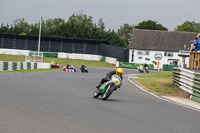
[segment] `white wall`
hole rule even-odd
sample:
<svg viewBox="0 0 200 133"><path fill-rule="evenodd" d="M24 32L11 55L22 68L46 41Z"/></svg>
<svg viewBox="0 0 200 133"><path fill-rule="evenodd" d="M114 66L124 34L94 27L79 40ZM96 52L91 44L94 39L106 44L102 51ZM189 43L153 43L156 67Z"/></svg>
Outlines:
<svg viewBox="0 0 200 133"><path fill-rule="evenodd" d="M161 69L162 67L162 65L165 64L170 64L170 60L169 62L168 59L176 59L180 60L178 61L178 65L181 65L182 63L182 57L180 57L178 56L179 52L173 52L173 57L164 56L165 52L166 51L149 51L149 55L138 55L138 50L134 50L134 57L132 62L132 53L133 49L130 49L129 54L129 63L141 63L141 64L145 63L149 64L153 64L153 61L159 62L158 61L160 62ZM161 60L156 60L154 56L155 56L156 53L160 53L162 55L162 59ZM189 58L186 58L186 61L188 67L189 62ZM148 58L150 59L149 61L144 59ZM156 67L156 65L154 65L154 70ZM139 59L139 57L142 57L142 59Z"/></svg>
<svg viewBox="0 0 200 133"><path fill-rule="evenodd" d="M31 50L26 50L12 49L8 49L0 48L0 54L14 55L21 55L28 56L30 51Z"/></svg>

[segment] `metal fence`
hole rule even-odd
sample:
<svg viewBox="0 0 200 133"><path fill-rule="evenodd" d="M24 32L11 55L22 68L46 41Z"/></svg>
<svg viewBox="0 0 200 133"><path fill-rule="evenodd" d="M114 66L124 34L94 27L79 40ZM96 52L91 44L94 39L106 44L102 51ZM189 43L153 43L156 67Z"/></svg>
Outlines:
<svg viewBox="0 0 200 133"><path fill-rule="evenodd" d="M41 37L40 51L55 52L75 53L88 54L92 54L106 56L116 58L120 61L127 62L129 61L129 50L123 47L113 46L107 41L97 40L87 40L75 39L57 38L45 37ZM17 49L28 50L37 51L38 49L38 37L34 36L26 36L16 35L0 34L0 48Z"/></svg>

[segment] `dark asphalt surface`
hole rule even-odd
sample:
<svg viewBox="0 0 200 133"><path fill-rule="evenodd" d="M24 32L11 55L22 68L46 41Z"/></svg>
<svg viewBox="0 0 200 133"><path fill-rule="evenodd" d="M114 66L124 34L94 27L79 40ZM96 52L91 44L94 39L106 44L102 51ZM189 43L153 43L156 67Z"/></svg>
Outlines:
<svg viewBox="0 0 200 133"><path fill-rule="evenodd" d="M124 78L122 87L111 95L111 97L106 101L99 99L94 99L93 94L95 90L95 86L99 83L100 79L105 76L106 73L115 69L92 68L88 68L90 73L80 73L79 71L76 73L54 72L48 72L28 74L0 73L0 133L107 133L105 132L114 133L200 133L200 112L161 100L147 93L142 91ZM125 74L132 74L139 72L136 70L129 70L125 70Z"/></svg>

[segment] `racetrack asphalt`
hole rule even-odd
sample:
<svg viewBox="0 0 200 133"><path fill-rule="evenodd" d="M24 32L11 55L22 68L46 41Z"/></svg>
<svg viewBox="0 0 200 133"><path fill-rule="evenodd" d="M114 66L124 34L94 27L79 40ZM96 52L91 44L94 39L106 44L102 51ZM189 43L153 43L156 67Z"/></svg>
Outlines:
<svg viewBox="0 0 200 133"><path fill-rule="evenodd" d="M89 73L80 73L79 71L75 73L59 72L47 72L27 74L7 73L0 73L0 132L3 133L103 133L107 132L114 133L198 133L200 129L199 125L200 121L200 112L162 100L143 91L139 88L128 81L126 77L124 78L122 87L113 93L108 100L104 101L100 98L96 99L93 98L93 94L96 89L95 87L106 73L115 69L93 68L88 68ZM130 74L137 74L138 70L125 69L125 75Z"/></svg>

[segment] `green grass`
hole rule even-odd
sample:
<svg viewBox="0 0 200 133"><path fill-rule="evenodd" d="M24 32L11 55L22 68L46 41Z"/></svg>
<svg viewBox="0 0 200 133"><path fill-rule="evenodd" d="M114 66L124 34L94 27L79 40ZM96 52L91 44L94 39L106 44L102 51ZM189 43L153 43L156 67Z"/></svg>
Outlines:
<svg viewBox="0 0 200 133"><path fill-rule="evenodd" d="M172 83L172 72L170 71L166 71L166 72L150 74L138 75L135 77L144 78L142 79L133 79L133 81L134 81L147 90L156 94L163 95L172 95L176 96L180 94L181 92L182 94L182 90L173 84ZM152 78L157 78L155 79L151 79ZM150 79L146 79L149 78L150 78Z"/></svg>
<svg viewBox="0 0 200 133"><path fill-rule="evenodd" d="M44 62L49 63L53 60L61 66L66 66L68 64L75 66L81 66L83 64L88 67L101 67L110 68L113 66L110 64L105 62L99 61L94 61L73 59L68 59L58 58L54 58L44 57ZM0 53L0 61L4 61L19 62L24 62L25 60L25 56L8 55L1 55Z"/></svg>
<svg viewBox="0 0 200 133"><path fill-rule="evenodd" d="M49 63L53 60L61 66L66 66L68 64L75 66L79 66L79 67L83 64L88 67L101 67L110 68L113 66L110 64L105 62L99 61L95 61L83 60L75 59L77 60L73 59L69 59L57 58L51 58L45 57L44 60L44 62L48 62Z"/></svg>
<svg viewBox="0 0 200 133"><path fill-rule="evenodd" d="M99 61L93 61L73 59L54 58L44 57L44 62L49 63L53 60L61 66L66 66L68 64L75 66L79 66L79 67L83 64L87 67L99 67L110 68L114 67L110 64L105 62ZM4 55L0 54L0 61L4 61L19 62L25 62L25 56L8 55ZM3 71L1 72L6 72L23 73L31 73L36 72L53 71L63 71L60 69L30 69L26 70L22 70L12 71Z"/></svg>
<svg viewBox="0 0 200 133"><path fill-rule="evenodd" d="M25 60L25 56L21 56L11 55L4 55L0 54L0 61L5 61L18 62L24 62Z"/></svg>

